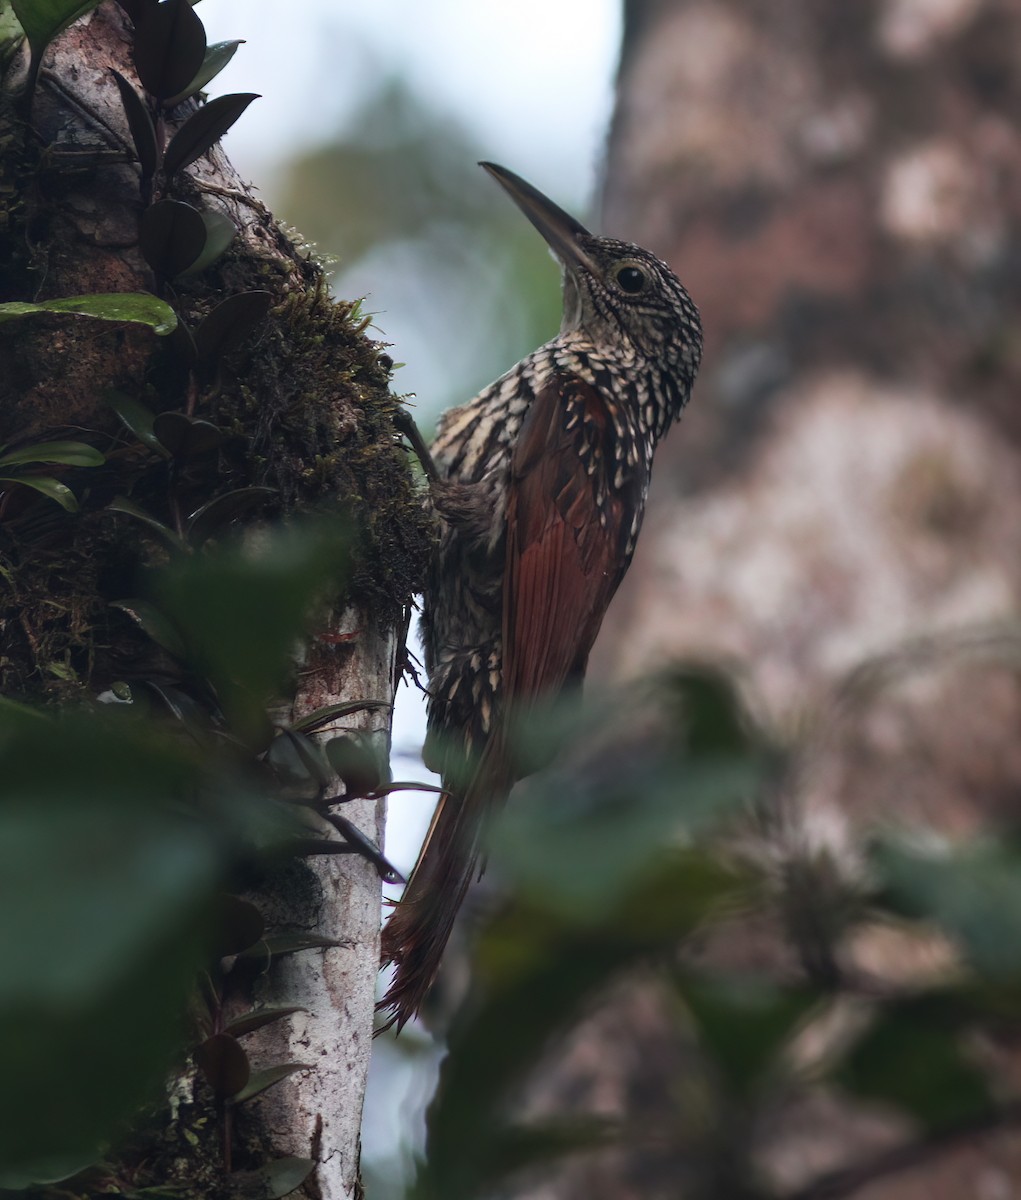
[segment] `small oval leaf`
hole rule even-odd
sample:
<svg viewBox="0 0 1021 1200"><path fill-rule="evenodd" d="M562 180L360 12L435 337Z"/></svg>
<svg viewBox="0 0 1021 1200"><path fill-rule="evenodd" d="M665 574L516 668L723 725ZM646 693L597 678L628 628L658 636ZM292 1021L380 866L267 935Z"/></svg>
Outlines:
<svg viewBox="0 0 1021 1200"><path fill-rule="evenodd" d="M179 631L166 615L148 600L132 598L118 601L112 601L110 606L122 611L158 645L177 658L184 658L186 654L186 647Z"/></svg>
<svg viewBox="0 0 1021 1200"><path fill-rule="evenodd" d="M195 1048L194 1057L197 1066L218 1096L234 1096L252 1083L263 1072L252 1073L246 1052L230 1034L221 1033L212 1036Z"/></svg>
<svg viewBox="0 0 1021 1200"><path fill-rule="evenodd" d="M272 303L272 294L266 291L250 291L229 296L212 310L200 323L194 335L200 362L208 363L240 345L246 335L266 316Z"/></svg>
<svg viewBox="0 0 1021 1200"><path fill-rule="evenodd" d="M204 248L194 263L181 273L181 277L187 277L196 274L210 266L226 252L237 233L237 228L231 220L223 214L215 211L203 211L201 216L206 228L206 240Z"/></svg>
<svg viewBox="0 0 1021 1200"><path fill-rule="evenodd" d="M245 43L243 39L215 43L208 46L201 66L196 75L182 91L164 101L166 108L173 107L202 89L218 74L222 71L231 60L239 45Z"/></svg>
<svg viewBox="0 0 1021 1200"><path fill-rule="evenodd" d="M218 899L216 954L220 957L235 955L257 944L262 938L265 928L265 919L254 905L231 894L223 894Z"/></svg>
<svg viewBox="0 0 1021 1200"><path fill-rule="evenodd" d="M154 415L148 408L135 398L113 389L109 389L104 393L104 398L127 429L144 445L165 457L169 457L169 453L155 435L153 428Z"/></svg>
<svg viewBox="0 0 1021 1200"><path fill-rule="evenodd" d="M158 99L164 101L185 89L201 68L206 52L206 38L203 25L188 0L164 0L157 4L140 8L135 17L134 59L137 73L144 88Z"/></svg>
<svg viewBox="0 0 1021 1200"><path fill-rule="evenodd" d="M206 238L206 227L198 210L183 202L164 199L150 206L143 214L139 228L139 245L144 258L159 278L174 278L194 263L203 251Z"/></svg>
<svg viewBox="0 0 1021 1200"><path fill-rule="evenodd" d="M175 330L168 340L168 344L173 354L180 360L182 364L191 369L197 363L197 352L193 336L191 331L184 321L179 321Z"/></svg>
<svg viewBox="0 0 1021 1200"><path fill-rule="evenodd" d="M191 418L181 412L166 412L157 415L154 419L153 427L156 435L162 444L176 457L182 458L214 449L224 441L224 434L218 427L207 421Z"/></svg>
<svg viewBox="0 0 1021 1200"><path fill-rule="evenodd" d="M201 156L223 137L254 99L259 98L259 94L239 93L217 97L201 107L186 121L173 137L167 147L164 158L164 169L169 176L189 165Z"/></svg>
<svg viewBox="0 0 1021 1200"><path fill-rule="evenodd" d="M345 787L345 796L349 798L368 795L388 782L380 757L369 740L358 734L345 733L326 742L324 748L328 760Z"/></svg>
<svg viewBox="0 0 1021 1200"><path fill-rule="evenodd" d="M186 527L189 539L196 546L224 529L241 515L266 503L280 494L275 488L252 486L235 490L214 498L199 508L189 517Z"/></svg>

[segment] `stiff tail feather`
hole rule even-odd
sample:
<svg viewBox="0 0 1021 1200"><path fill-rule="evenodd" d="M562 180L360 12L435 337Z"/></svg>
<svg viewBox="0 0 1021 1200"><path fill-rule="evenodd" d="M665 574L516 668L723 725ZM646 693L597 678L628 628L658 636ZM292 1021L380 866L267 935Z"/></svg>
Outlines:
<svg viewBox="0 0 1021 1200"><path fill-rule="evenodd" d="M389 1014L378 1033L395 1025L398 1031L418 1012L436 976L458 912L479 865L482 838L488 823L486 817L504 801L513 783L504 766L504 757L493 739L483 753L478 769L462 796L450 791L441 796L422 849L403 894L382 931L382 964L394 963L396 969L390 986L377 1008Z"/></svg>

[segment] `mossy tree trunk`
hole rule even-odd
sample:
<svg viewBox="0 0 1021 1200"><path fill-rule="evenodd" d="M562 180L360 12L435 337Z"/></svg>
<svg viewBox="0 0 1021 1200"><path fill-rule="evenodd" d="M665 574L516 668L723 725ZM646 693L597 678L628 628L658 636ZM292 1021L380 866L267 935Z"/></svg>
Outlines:
<svg viewBox="0 0 1021 1200"><path fill-rule="evenodd" d="M353 560L344 599L306 647L292 701L294 716L331 704L371 699L381 705L331 722L330 729L362 730L384 755L389 743L389 708L401 670L409 604L425 555L426 536L405 455L394 434L387 362L353 305L330 300L319 265L278 226L215 145L184 169L146 179L112 69L143 95L133 57L134 23L151 15L149 4L101 4L49 44L30 101L25 93L27 52L8 57L4 78L0 302L37 301L102 293L157 293L178 313L179 329L162 339L142 325L43 314L0 325L0 447L71 438L99 449L106 462L94 470L58 463L34 474L78 497L72 512L28 482L0 484L0 691L6 697L48 704L87 705L101 694L168 680L166 655L117 602L136 594L141 567L166 559L166 539L150 524L108 506L121 496L185 541L189 516L218 496L253 488L236 512L254 524L281 514L334 513L353 535ZM255 1034L247 1044L253 1066L290 1059L310 1065L247 1106L234 1167L289 1153L319 1161L306 1194L334 1198L358 1194L358 1126L371 1039L379 928L379 876L370 862L353 854L299 859L271 876L257 899L272 927L323 935L341 944L285 957L260 981L261 1000L305 1009ZM222 1139L188 1137L188 1111L199 1112L203 1084L191 1077L176 1113L138 1153L150 1185L177 1184L213 1196L223 1175ZM140 247L140 224L158 200L184 202L222 233L228 219L237 229L226 250L205 269L182 274L171 237ZM372 841L381 841L383 800L354 798L342 810ZM154 131L161 147L201 105L188 98L178 105L158 104ZM218 325L201 323L223 300L245 293L259 296Z"/></svg>

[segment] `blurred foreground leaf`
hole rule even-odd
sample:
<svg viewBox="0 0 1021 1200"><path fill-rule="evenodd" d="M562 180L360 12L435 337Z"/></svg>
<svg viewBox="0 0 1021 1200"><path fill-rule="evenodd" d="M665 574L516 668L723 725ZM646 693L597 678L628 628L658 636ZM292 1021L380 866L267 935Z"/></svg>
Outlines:
<svg viewBox="0 0 1021 1200"><path fill-rule="evenodd" d="M962 1037L967 1031L967 1014L953 997L933 993L888 1005L850 1051L835 1076L847 1090L874 1100L885 1100L908 1112L928 1129L936 1132L960 1121L968 1121L991 1110L992 1101L989 1086L976 1062L969 1061Z"/></svg>
<svg viewBox="0 0 1021 1200"><path fill-rule="evenodd" d="M767 765L764 753L744 729L742 712L732 686L720 675L692 670L660 679L643 702L672 732L652 740L618 735L614 728L621 705L582 708L572 699L538 712L518 728L519 754L536 766L553 756L557 741L569 736L581 749L522 784L497 823L492 839L492 862L523 896L583 923L601 924L645 873L651 860L672 846L681 846L732 818L753 795Z"/></svg>
<svg viewBox="0 0 1021 1200"><path fill-rule="evenodd" d="M722 676L692 670L663 680L646 697L658 735L651 738L615 728L619 703L594 716L540 713L524 750L539 762L551 752L549 730L572 733L576 744L561 755L561 764L526 783L492 833L492 858L511 885L513 899L484 930L478 945L473 991L452 1029L439 1092L430 1115L428 1161L418 1181L416 1196L460 1200L482 1194L502 1173L596 1143L612 1131L604 1122L584 1122L572 1130L555 1123L507 1124L513 1099L556 1035L564 1032L625 968L673 956L684 938L735 905L748 881L712 847L711 838L755 790L765 767L763 751L745 727L735 691ZM742 1005L753 1019L743 1044L749 1078L766 1063L809 1006L809 998L778 995ZM723 1041L741 1003L691 987L684 994L710 1037ZM735 1065L734 1084L744 1083Z"/></svg>
<svg viewBox="0 0 1021 1200"><path fill-rule="evenodd" d="M251 744L265 745L271 732L264 707L285 680L298 637L313 615L315 603L335 599L347 560L347 535L338 517L337 522L266 529L243 544L218 549L215 555L190 557L154 575L151 587L155 601L180 634L189 660L212 683L233 730Z"/></svg>
<svg viewBox="0 0 1021 1200"><path fill-rule="evenodd" d="M877 839L870 858L881 882L880 902L901 916L933 922L958 942L975 969L990 976L1021 977L1021 850L1009 842L988 840L962 845L929 842L912 845L896 837Z"/></svg>
<svg viewBox="0 0 1021 1200"><path fill-rule="evenodd" d="M34 56L38 57L47 44L63 30L98 4L99 0L11 0L11 5L28 39Z"/></svg>
<svg viewBox="0 0 1021 1200"><path fill-rule="evenodd" d="M224 855L219 828L197 821L185 802L201 790L201 771L195 760L124 713L101 717L79 714L51 721L20 717L5 706L0 721L0 1003L0 1130L0 1171L28 1172L58 1157L95 1157L99 1146L160 1081L180 1038L186 997L206 947L206 928Z"/></svg>
<svg viewBox="0 0 1021 1200"><path fill-rule="evenodd" d="M775 1064L779 1053L786 1046L821 998L810 988L782 989L767 982L749 978L715 979L685 974L676 977L677 990L693 1017L700 1043L727 1085L738 1095L749 1092Z"/></svg>

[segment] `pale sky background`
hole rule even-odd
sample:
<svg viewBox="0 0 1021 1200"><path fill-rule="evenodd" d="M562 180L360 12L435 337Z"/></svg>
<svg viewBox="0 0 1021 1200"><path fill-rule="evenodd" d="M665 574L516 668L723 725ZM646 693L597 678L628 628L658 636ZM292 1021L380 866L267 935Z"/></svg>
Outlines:
<svg viewBox="0 0 1021 1200"><path fill-rule="evenodd" d="M200 12L210 42L246 38L229 67L212 83L211 94L255 91L263 95L226 136L225 147L238 172L255 184L272 207L275 164L297 150L329 139L379 80L396 76L470 129L488 158L506 165L573 207L583 220L595 189L610 112L620 33L620 0L518 0L506 4L459 0L290 0L204 0ZM370 1086L363 1137L366 1165L410 1153L397 1137L401 1131L421 1140L422 1110L440 1055L437 1049L424 1049L415 1068L381 1038L376 1044L379 1069ZM378 336L394 344L393 358L406 362L394 386L426 396L435 383L435 366L416 337L415 314L402 304L401 278L374 267L372 277L357 276L356 290L369 290L367 309L377 314ZM394 777L427 779L418 755L425 727L420 694L405 685L400 692L394 726ZM391 798L386 852L405 872L412 864L429 816L429 802L419 793ZM450 328L452 354L458 329ZM494 187L494 203L506 202Z"/></svg>

